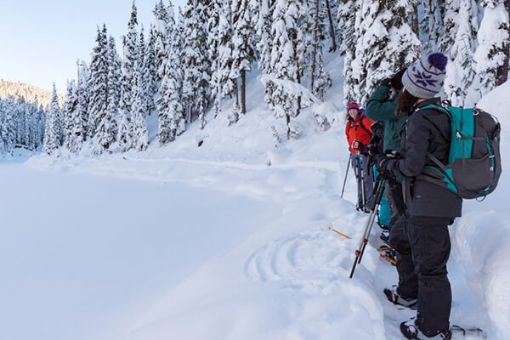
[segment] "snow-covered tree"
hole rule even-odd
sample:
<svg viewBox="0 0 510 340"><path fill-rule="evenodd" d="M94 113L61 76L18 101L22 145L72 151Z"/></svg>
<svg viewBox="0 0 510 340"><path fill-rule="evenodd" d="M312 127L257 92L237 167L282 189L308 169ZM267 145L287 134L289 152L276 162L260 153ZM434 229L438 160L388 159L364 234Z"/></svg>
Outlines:
<svg viewBox="0 0 510 340"><path fill-rule="evenodd" d="M131 120L133 112L133 99L134 97L133 90L137 82L135 78L135 70L139 62L138 43L138 35L137 30L138 24L137 13L137 9L134 3L133 3L131 15L128 25L128 34L123 38L124 56L122 66L121 93L121 97L119 107L119 118L118 143L121 151L126 151L132 148L133 144L133 138L131 128Z"/></svg>
<svg viewBox="0 0 510 340"><path fill-rule="evenodd" d="M305 35L304 28L300 23L306 14L306 10L305 3L300 0L281 0L276 3L273 14L271 34L272 40L271 63L272 77L278 81L270 81L265 83L271 83L276 87L272 91L271 105L277 117L285 117L287 126L287 138L296 137L294 126L292 119L300 114L301 108L301 96L297 93L287 91L288 87L278 86L282 81L300 84L302 79L305 65L304 57L306 48L304 39Z"/></svg>
<svg viewBox="0 0 510 340"><path fill-rule="evenodd" d="M420 40L422 43L424 52L428 53L440 50L439 45L440 38L445 34L444 27L443 18L445 10L445 0L419 0L419 12L423 13L420 19Z"/></svg>
<svg viewBox="0 0 510 340"><path fill-rule="evenodd" d="M61 136L62 128L62 124L59 104L55 84L53 84L52 101L51 100L50 110L48 113L45 132L44 141L44 152L48 154L54 153L61 145L62 135Z"/></svg>
<svg viewBox="0 0 510 340"><path fill-rule="evenodd" d="M442 43L449 55L450 59L447 68L447 76L444 87L447 95L453 105L458 106L464 106L474 80L475 76L473 56L476 48L476 34L478 27L478 8L474 0L448 0L446 5L445 24L449 37L443 39Z"/></svg>
<svg viewBox="0 0 510 340"><path fill-rule="evenodd" d="M356 56L355 50L359 32L358 27L361 21L360 10L360 5L359 1L351 0L341 0L338 7L337 19L339 28L341 45L340 46L340 54L344 56L344 65L343 69L344 83L344 102L355 100L357 95L354 91L356 84L352 64Z"/></svg>
<svg viewBox="0 0 510 340"><path fill-rule="evenodd" d="M64 146L68 149L70 149L71 144L73 141L73 133L74 117L77 110L78 100L77 95L76 82L73 80L67 83L67 88L66 95L64 103L63 111L64 123Z"/></svg>
<svg viewBox="0 0 510 340"><path fill-rule="evenodd" d="M508 77L508 60L510 44L510 32L509 13L506 4L510 2L506 0L484 0L482 2L484 9L483 16L477 38L478 42L478 47L474 56L475 65L475 69L479 79L480 87L480 95L482 96L494 88L495 86L500 85L506 81Z"/></svg>
<svg viewBox="0 0 510 340"><path fill-rule="evenodd" d="M144 72L143 75L145 87L145 92L146 96L145 101L145 110L149 116L156 110L156 106L155 102L159 88L157 70L157 61L155 45L156 43L156 35L155 31L152 26L149 35L148 42L146 46L145 55L143 62L143 68Z"/></svg>
<svg viewBox="0 0 510 340"><path fill-rule="evenodd" d="M189 0L184 16L185 26L184 30L185 32L184 61L183 65L184 71L183 94L183 100L187 113L187 122L189 123L200 118L202 128L205 124L205 111L208 109L210 101L210 81L211 65L208 54L202 52L207 43L207 29L206 25L208 17L207 4L208 6L208 0Z"/></svg>
<svg viewBox="0 0 510 340"><path fill-rule="evenodd" d="M327 87L331 86L331 80L325 68L324 61L324 56L323 49L325 37L324 30L324 17L325 13L330 13L329 9L325 12L322 7L322 0L310 0L310 7L309 16L310 22L310 30L307 35L307 56L310 72L309 76L310 80L310 88L313 94L323 100ZM332 46L332 50L336 50L336 41ZM331 39L336 39L336 35L333 32ZM334 30L333 26L330 30Z"/></svg>
<svg viewBox="0 0 510 340"><path fill-rule="evenodd" d="M100 154L111 149L112 146L116 140L118 132L117 119L120 96L120 88L121 68L120 59L117 53L114 38L110 36L107 48L107 63L108 67L107 80L107 106L105 114L101 116L98 122L97 130L94 139L94 152Z"/></svg>
<svg viewBox="0 0 510 340"><path fill-rule="evenodd" d="M183 32L182 22L174 27L168 48L168 57L165 64L165 75L162 81L161 86L162 92L158 103L159 111L159 138L160 144L164 144L174 141L176 137L185 131L186 124L185 111L182 102L182 93L183 71L181 67L182 60Z"/></svg>
<svg viewBox="0 0 510 340"><path fill-rule="evenodd" d="M353 70L354 84L352 96L354 100L364 103L370 94L382 80L393 75L416 60L419 56L420 48L420 41L409 24L407 23L406 18L411 17L416 6L416 0L389 0L384 2L374 1L364 1L360 9L361 20L358 27L358 41L354 59L350 66Z"/></svg>
<svg viewBox="0 0 510 340"><path fill-rule="evenodd" d="M133 90L133 103L132 108L133 112L132 121L132 136L133 142L132 147L139 151L143 151L147 148L148 144L148 132L145 119L146 112L145 111L146 106L144 102L144 95L143 72L140 70L136 70L135 75L135 84Z"/></svg>
<svg viewBox="0 0 510 340"><path fill-rule="evenodd" d="M99 122L103 119L106 114L107 109L108 95L107 81L108 75L108 49L107 32L106 27L104 24L102 30L98 28L97 32L96 45L93 50L90 71L90 90L89 113L89 137L93 137L97 132Z"/></svg>
<svg viewBox="0 0 510 340"><path fill-rule="evenodd" d="M255 54L255 40L254 17L249 4L249 0L235 0L232 2L233 28L234 33L232 41L233 59L230 78L235 79L240 78L241 85L240 88L240 112L245 115L246 111L246 76L247 72L251 71L252 65L256 57Z"/></svg>
<svg viewBox="0 0 510 340"><path fill-rule="evenodd" d="M271 63L272 37L271 32L273 19L273 14L275 6L275 0L260 0L260 3L256 0L252 0L253 5L251 6L257 8L256 24L257 46L258 56L258 66L264 76L272 74ZM270 105L271 104L273 88L274 87L272 83L265 84L265 102Z"/></svg>

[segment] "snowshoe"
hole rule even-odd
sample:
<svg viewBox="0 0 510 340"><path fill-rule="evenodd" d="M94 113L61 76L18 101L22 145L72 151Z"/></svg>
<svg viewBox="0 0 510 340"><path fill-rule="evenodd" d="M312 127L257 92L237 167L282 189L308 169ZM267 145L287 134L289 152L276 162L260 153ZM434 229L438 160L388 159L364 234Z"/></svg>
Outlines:
<svg viewBox="0 0 510 340"><path fill-rule="evenodd" d="M481 329L477 327L464 327L457 325L451 325L450 330L453 333L459 334L463 336L465 336L472 335L483 339L487 338L487 334Z"/></svg>
<svg viewBox="0 0 510 340"><path fill-rule="evenodd" d="M388 262L389 263L395 266L397 261L397 255L395 250L394 249L387 245L381 245L383 246L379 247L377 251L379 252L381 258Z"/></svg>
<svg viewBox="0 0 510 340"><path fill-rule="evenodd" d="M417 326L415 322L417 320L413 317L407 321L401 323L400 329L405 338L407 339L428 340L426 339L441 340L448 340L452 339L452 333L449 329L442 332L439 332L435 335L430 337L423 334Z"/></svg>
<svg viewBox="0 0 510 340"><path fill-rule="evenodd" d="M397 293L396 289L390 289L386 288L385 290L384 288L384 293L389 301L396 305L399 305L408 308L412 309L416 309L417 307L417 298L405 298L401 296Z"/></svg>

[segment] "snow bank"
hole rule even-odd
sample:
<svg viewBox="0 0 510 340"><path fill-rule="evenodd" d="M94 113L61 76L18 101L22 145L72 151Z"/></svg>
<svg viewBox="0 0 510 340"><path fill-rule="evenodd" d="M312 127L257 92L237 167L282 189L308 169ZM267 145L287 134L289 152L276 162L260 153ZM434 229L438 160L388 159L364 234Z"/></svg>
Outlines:
<svg viewBox="0 0 510 340"><path fill-rule="evenodd" d="M510 333L510 268L508 264L510 257L510 213L508 207L508 196L510 192L510 180L506 173L510 167L510 81L494 90L482 99L478 106L496 116L502 125L502 135L501 145L503 174L497 190L483 202L465 201L463 216L453 229L456 249L459 259L463 264L466 274L471 285L484 301L487 311L497 333L498 338L505 339Z"/></svg>

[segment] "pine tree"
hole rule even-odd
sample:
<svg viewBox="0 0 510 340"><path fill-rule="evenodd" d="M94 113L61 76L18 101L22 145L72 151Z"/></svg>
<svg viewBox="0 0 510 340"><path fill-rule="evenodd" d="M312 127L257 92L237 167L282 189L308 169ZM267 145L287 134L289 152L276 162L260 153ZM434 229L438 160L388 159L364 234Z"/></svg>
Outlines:
<svg viewBox="0 0 510 340"><path fill-rule="evenodd" d="M412 16L417 3L413 0L389 0L381 3L370 1L364 2L360 12L362 20L357 31L360 40L356 49L356 55L350 66L353 68L354 85L353 94L354 99L363 103L365 102L381 80L392 76L403 68L408 66L419 57L420 43L415 33L405 19Z"/></svg>
<svg viewBox="0 0 510 340"><path fill-rule="evenodd" d="M62 123L60 119L61 116L55 84L53 84L52 99L50 109L47 120L44 141L44 152L48 154L52 154L61 146L60 142L62 138L60 134L62 130Z"/></svg>
<svg viewBox="0 0 510 340"><path fill-rule="evenodd" d="M156 35L155 31L152 26L149 35L149 39L147 45L146 44L145 58L143 62L144 66L144 72L143 76L144 78L146 98L145 103L145 111L150 115L156 111L156 103L157 95L159 88L157 72L157 61L155 45L156 43Z"/></svg>
<svg viewBox="0 0 510 340"><path fill-rule="evenodd" d="M141 69L135 69L135 83L133 91L133 104L132 108L133 112L132 125L132 136L133 142L132 147L139 151L143 151L147 149L148 143L148 133L145 118L146 113L145 111L144 94L143 73Z"/></svg>
<svg viewBox="0 0 510 340"><path fill-rule="evenodd" d="M84 61L78 61L78 73L77 90L78 102L77 113L82 124L75 124L74 128L76 135L78 144L82 144L87 138L91 133L89 133L89 117L90 95L90 71L88 67Z"/></svg>
<svg viewBox="0 0 510 340"><path fill-rule="evenodd" d="M344 56L344 65L343 69L344 81L344 102L358 100L355 91L357 83L354 77L353 66L353 62L356 56L355 52L360 30L358 29L361 22L360 8L360 4L358 1L350 0L341 0L338 9L337 21L340 32L340 39L341 43L340 50L340 54Z"/></svg>
<svg viewBox="0 0 510 340"><path fill-rule="evenodd" d="M450 60L447 66L447 76L444 87L447 95L453 105L458 106L464 106L475 77L473 57L476 45L476 32L478 28L478 9L474 0L461 0L459 1L449 0L446 5L446 14L445 21L449 34L450 38L444 39L442 43L446 45Z"/></svg>
<svg viewBox="0 0 510 340"><path fill-rule="evenodd" d="M100 117L98 124L97 131L94 137L94 151L96 154L100 154L111 149L116 140L118 132L117 119L120 96L120 60L116 50L115 41L113 37L110 37L107 48L107 64L108 68L107 77L107 106L105 114Z"/></svg>
<svg viewBox="0 0 510 340"><path fill-rule="evenodd" d="M182 51L183 31L181 25L177 25L172 31L171 42L168 48L168 58L166 59L165 70L166 70L161 87L163 92L158 103L159 111L159 140L161 145L174 141L177 136L184 132L185 128L185 113L182 104L182 88L183 74L181 66L182 58Z"/></svg>
<svg viewBox="0 0 510 340"><path fill-rule="evenodd" d="M251 11L248 0L235 0L232 2L233 24L234 33L233 40L233 60L230 78L235 79L240 78L241 83L240 94L240 112L245 115L246 112L246 76L247 72L251 71L252 64L255 59L255 44L254 35L255 35L253 14Z"/></svg>
<svg viewBox="0 0 510 340"><path fill-rule="evenodd" d="M74 80L67 83L67 89L66 96L63 109L64 123L64 146L68 149L70 149L73 141L73 132L74 116L77 109L78 102L77 93L76 83Z"/></svg>
<svg viewBox="0 0 510 340"><path fill-rule="evenodd" d="M299 24L306 12L303 1L298 0L282 0L277 2L274 10L273 17L271 34L272 38L271 69L275 78L279 80L288 81L300 84L304 69L304 57L305 45L303 28ZM272 94L271 103L277 117L285 117L287 126L287 138L296 137L293 130L293 125L292 118L297 117L301 109L301 98L299 94L291 93L281 86L276 86Z"/></svg>
<svg viewBox="0 0 510 340"><path fill-rule="evenodd" d="M508 74L508 56L510 45L510 31L509 14L505 4L506 0L486 0L482 2L484 9L483 17L478 34L478 47L474 57L476 74L478 74L480 85L480 95L482 96L491 91L494 87L503 83L507 80Z"/></svg>
<svg viewBox="0 0 510 340"><path fill-rule="evenodd" d="M223 13L224 10L223 5L224 4L223 0L211 0L210 11L210 17L208 21L207 32L208 30L208 54L211 61L211 99L213 102L214 117L216 118L219 114L221 110L222 88L220 79L221 77L220 58L219 54L221 41L220 40L220 17Z"/></svg>
<svg viewBox="0 0 510 340"><path fill-rule="evenodd" d="M257 0L251 0L256 4L251 6L258 9L258 12L256 25L257 45L256 45L259 57L258 64L263 75L271 75L273 72L271 61L272 41L272 34L271 32L273 20L273 14L276 1L274 0L260 0L260 4ZM268 105L272 105L272 96L274 89L274 83L266 83L265 88L265 101Z"/></svg>
<svg viewBox="0 0 510 340"><path fill-rule="evenodd" d="M137 25L138 27L137 10L135 4L133 3L130 21L128 24L128 34L123 38L124 56L122 67L121 94L121 98L119 106L119 125L118 138L117 138L121 151L127 151L133 147L133 137L131 129L131 117L133 113L133 101L134 95L132 92L137 82L135 78L135 69L139 59L138 46L138 40Z"/></svg>
<svg viewBox="0 0 510 340"><path fill-rule="evenodd" d="M309 18L310 20L310 29L307 35L307 58L310 65L310 88L313 94L323 100L327 87L331 86L331 80L325 68L324 62L323 47L325 38L324 33L324 12L322 8L322 0L313 0L309 2L311 6ZM336 42L332 45L332 49L336 50ZM334 33L332 39L336 39Z"/></svg>
<svg viewBox="0 0 510 340"><path fill-rule="evenodd" d="M93 137L97 132L99 122L103 119L106 114L107 109L108 95L107 81L108 76L107 33L105 24L102 29L97 31L96 45L93 50L90 73L90 99L89 106L90 110L89 121L89 137Z"/></svg>
<svg viewBox="0 0 510 340"><path fill-rule="evenodd" d="M420 0L419 8L423 15L420 22L420 40L422 41L424 52L428 53L440 50L439 46L440 38L447 33L443 31L444 26L443 19L445 11L445 0Z"/></svg>
<svg viewBox="0 0 510 340"><path fill-rule="evenodd" d="M184 67L183 100L187 113L187 122L190 123L198 118L201 122L202 129L205 124L205 112L209 106L210 98L210 79L211 65L208 55L202 52L203 49L207 42L207 31L206 24L208 16L207 8L208 0L189 0L187 8L184 15L185 23L185 28Z"/></svg>

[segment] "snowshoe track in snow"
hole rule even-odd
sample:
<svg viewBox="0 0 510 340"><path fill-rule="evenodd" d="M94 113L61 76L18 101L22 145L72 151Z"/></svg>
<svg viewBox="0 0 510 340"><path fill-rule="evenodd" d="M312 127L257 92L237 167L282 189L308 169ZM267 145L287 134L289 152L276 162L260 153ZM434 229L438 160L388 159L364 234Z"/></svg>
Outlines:
<svg viewBox="0 0 510 340"><path fill-rule="evenodd" d="M337 281L339 275L344 275L343 271L347 271L349 264L346 260L351 258L347 255L350 249L349 244L350 240L343 239L333 234L326 227L312 232L303 232L293 236L279 239L268 244L253 253L245 263L245 273L251 279L262 282L279 282L286 286L294 289L303 290L321 291L333 282Z"/></svg>

